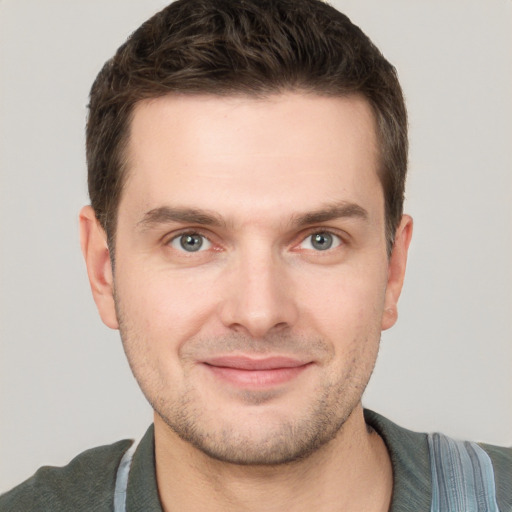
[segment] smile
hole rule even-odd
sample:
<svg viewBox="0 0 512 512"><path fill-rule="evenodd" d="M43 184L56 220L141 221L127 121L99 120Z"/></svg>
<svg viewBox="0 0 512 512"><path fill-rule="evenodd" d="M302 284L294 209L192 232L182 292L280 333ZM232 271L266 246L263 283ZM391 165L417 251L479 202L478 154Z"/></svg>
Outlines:
<svg viewBox="0 0 512 512"><path fill-rule="evenodd" d="M257 359L241 356L229 356L225 357L213 358L203 363L205 367L217 377L237 386L255 388L264 388L286 383L295 378L313 364L312 362L305 362L287 357L272 357L261 359Z"/></svg>

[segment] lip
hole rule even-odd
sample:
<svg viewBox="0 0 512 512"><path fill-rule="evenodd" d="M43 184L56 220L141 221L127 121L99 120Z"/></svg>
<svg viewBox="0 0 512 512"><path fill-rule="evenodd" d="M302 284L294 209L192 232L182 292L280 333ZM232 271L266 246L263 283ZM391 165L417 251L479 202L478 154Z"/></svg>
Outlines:
<svg viewBox="0 0 512 512"><path fill-rule="evenodd" d="M310 361L303 361L293 358L282 356L276 356L261 358L255 358L244 356L223 356L209 359L203 362L204 366L215 376L236 386L256 388L264 388L286 383L295 378L309 367L313 363Z"/></svg>

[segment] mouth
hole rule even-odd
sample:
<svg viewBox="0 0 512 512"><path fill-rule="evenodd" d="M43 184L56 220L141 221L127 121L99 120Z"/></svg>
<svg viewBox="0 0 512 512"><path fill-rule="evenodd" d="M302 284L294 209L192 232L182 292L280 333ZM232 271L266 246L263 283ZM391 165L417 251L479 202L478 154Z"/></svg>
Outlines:
<svg viewBox="0 0 512 512"><path fill-rule="evenodd" d="M236 386L248 388L266 388L286 383L297 377L314 363L311 361L303 361L293 358L281 356L266 357L261 359L242 356L223 356L209 359L203 363L207 370L211 372L214 376Z"/></svg>

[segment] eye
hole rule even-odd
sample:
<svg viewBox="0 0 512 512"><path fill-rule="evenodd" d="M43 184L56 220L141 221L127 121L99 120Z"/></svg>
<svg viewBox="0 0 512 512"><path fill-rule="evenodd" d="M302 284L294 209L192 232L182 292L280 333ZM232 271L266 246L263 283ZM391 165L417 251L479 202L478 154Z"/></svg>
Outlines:
<svg viewBox="0 0 512 512"><path fill-rule="evenodd" d="M337 247L341 245L342 241L339 236L329 232L315 232L310 235L304 239L302 243L300 244L300 248L318 251L326 251Z"/></svg>
<svg viewBox="0 0 512 512"><path fill-rule="evenodd" d="M204 236L200 234L196 233L186 233L179 235L171 240L169 245L175 249L180 251L193 252L203 251L209 249L211 246L211 242Z"/></svg>

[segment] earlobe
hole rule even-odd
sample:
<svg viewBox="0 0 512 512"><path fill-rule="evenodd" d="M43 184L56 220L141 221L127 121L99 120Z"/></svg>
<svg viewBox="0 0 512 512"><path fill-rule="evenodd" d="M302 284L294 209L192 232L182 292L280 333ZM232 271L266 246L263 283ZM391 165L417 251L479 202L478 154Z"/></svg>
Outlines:
<svg viewBox="0 0 512 512"><path fill-rule="evenodd" d="M83 255L86 263L88 275L93 297L103 322L109 327L113 329L119 329L115 308L113 275L106 235L95 215L94 211L91 206L84 206L81 211L79 217L81 246Z"/></svg>
<svg viewBox="0 0 512 512"><path fill-rule="evenodd" d="M406 269L408 250L412 235L413 227L413 219L408 215L403 215L400 223L396 231L394 244L388 267L388 279L385 298L384 310L382 320L382 330L388 329L396 323L398 316L397 304L402 288Z"/></svg>

